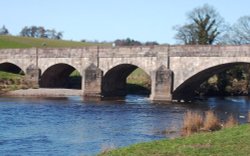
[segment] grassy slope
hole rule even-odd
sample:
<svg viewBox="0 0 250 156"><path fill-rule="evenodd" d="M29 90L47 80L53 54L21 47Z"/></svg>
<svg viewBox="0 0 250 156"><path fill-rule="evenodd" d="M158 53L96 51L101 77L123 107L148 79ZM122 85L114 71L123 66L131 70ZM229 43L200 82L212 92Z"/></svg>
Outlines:
<svg viewBox="0 0 250 156"><path fill-rule="evenodd" d="M12 90L20 89L22 85L21 86L21 82L23 78L23 76L18 74L14 74L2 71L0 71L0 95L3 92L7 91Z"/></svg>
<svg viewBox="0 0 250 156"><path fill-rule="evenodd" d="M250 155L250 124L245 124L247 125L243 125L228 129L224 129L220 131L212 133L206 133L196 134L189 137L180 138L172 140L167 140L155 141L147 143L142 143L123 148L112 151L102 155L107 156L125 156L123 155L130 156L169 156L175 155L182 156L205 156L211 155L226 156L230 155L231 156L236 155L245 156Z"/></svg>
<svg viewBox="0 0 250 156"><path fill-rule="evenodd" d="M55 40L38 38L22 37L12 36L0 35L0 48L22 48L41 47L75 47L94 46L110 46L110 44L105 44L87 43L70 41L60 40Z"/></svg>
<svg viewBox="0 0 250 156"><path fill-rule="evenodd" d="M149 84L150 86L151 81L150 83L150 78L142 69L138 68L132 72L127 78L127 83L132 84L136 84L144 87L148 87Z"/></svg>
<svg viewBox="0 0 250 156"><path fill-rule="evenodd" d="M11 80L21 79L22 77L22 75L10 73L8 72L0 71L0 79L4 79L6 80L13 79Z"/></svg>

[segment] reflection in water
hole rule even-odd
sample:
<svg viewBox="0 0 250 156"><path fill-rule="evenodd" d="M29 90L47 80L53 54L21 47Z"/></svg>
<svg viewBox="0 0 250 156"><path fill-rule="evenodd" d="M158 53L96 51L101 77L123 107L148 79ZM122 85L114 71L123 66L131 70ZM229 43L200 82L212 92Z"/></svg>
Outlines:
<svg viewBox="0 0 250 156"><path fill-rule="evenodd" d="M234 116L239 118L240 122L246 122L246 118L242 118L250 109L250 103L249 98L245 97L207 98L209 99L196 101L195 103L181 104L177 103L167 104L151 103L147 98L140 96L128 96L122 100L94 102L85 102L79 97L72 97L56 99L48 98L33 99L19 98L1 98L0 107L0 153L4 155L23 155L27 154L34 155L91 155L100 152L101 149L107 147L117 147L126 146L130 144L160 139L167 137L161 133L164 129L179 128L182 123L183 114L188 110L200 111L213 110L224 120L231 112ZM171 137L171 135L166 136Z"/></svg>

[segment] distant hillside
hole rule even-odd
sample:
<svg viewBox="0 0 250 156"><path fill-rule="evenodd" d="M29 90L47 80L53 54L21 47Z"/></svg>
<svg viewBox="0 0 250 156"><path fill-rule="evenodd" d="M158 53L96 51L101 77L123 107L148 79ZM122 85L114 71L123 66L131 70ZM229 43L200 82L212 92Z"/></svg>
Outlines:
<svg viewBox="0 0 250 156"><path fill-rule="evenodd" d="M40 38L22 37L13 36L1 35L0 36L0 47L1 49L6 48L26 48L39 47L37 48L46 47L68 47L75 47L94 46L111 46L111 44L92 43L84 42L80 42L61 40L56 40Z"/></svg>

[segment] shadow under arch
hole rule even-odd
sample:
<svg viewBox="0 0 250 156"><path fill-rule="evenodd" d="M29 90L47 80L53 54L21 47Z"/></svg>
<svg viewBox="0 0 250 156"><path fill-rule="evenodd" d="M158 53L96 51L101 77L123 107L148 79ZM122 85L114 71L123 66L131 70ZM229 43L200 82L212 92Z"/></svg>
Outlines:
<svg viewBox="0 0 250 156"><path fill-rule="evenodd" d="M173 91L173 99L178 100L183 100L187 101L192 100L195 96L195 90L198 89L201 84L207 80L208 80L208 78L214 75L222 72L235 66L240 65L248 64L250 63L242 62L236 62L232 63L228 63L215 66L208 68L197 73L185 81Z"/></svg>
<svg viewBox="0 0 250 156"><path fill-rule="evenodd" d="M102 82L102 95L105 97L121 97L125 96L129 93L130 93L128 89L127 79L130 74L138 68L139 68L138 66L131 64L120 64L110 69L104 76ZM150 79L150 86L151 84L151 79L149 75L147 74L145 75L149 76L146 78ZM137 94L136 91L132 94ZM147 73L143 70L142 68L143 72ZM147 94L150 94L150 90L149 93ZM131 85L130 86L131 88Z"/></svg>
<svg viewBox="0 0 250 156"><path fill-rule="evenodd" d="M25 71L24 71L17 65L13 63L7 62L3 62L5 63L0 63L0 71L8 72L11 73L24 75L25 73Z"/></svg>
<svg viewBox="0 0 250 156"><path fill-rule="evenodd" d="M79 73L73 66L67 64L61 63L59 63L51 66L43 72L40 78L39 84L41 88L68 88L77 89L81 89L81 75L76 76L72 76L70 75L74 72Z"/></svg>

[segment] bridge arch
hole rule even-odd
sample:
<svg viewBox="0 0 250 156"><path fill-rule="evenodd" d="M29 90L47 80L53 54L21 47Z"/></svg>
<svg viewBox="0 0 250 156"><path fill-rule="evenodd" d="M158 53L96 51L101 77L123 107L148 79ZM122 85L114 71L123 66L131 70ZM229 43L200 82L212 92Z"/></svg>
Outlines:
<svg viewBox="0 0 250 156"><path fill-rule="evenodd" d="M231 68L237 65L245 64L249 64L250 62L230 62L228 63L224 63L206 68L202 70L197 71L197 73L196 73L190 77L184 80L184 82L179 85L173 92L173 99L178 99L178 100L182 99L187 100L191 99L195 96L195 92L194 91L199 88L200 85L207 80L209 80L207 79L215 74L217 74Z"/></svg>
<svg viewBox="0 0 250 156"><path fill-rule="evenodd" d="M1 63L0 64L0 71L2 71L18 74L25 74L26 70L25 72L25 69L22 69L22 67L14 63L10 62L3 62Z"/></svg>
<svg viewBox="0 0 250 156"><path fill-rule="evenodd" d="M113 96L111 97L120 96L125 96L127 93L127 78L132 72L138 68L142 69L147 75L151 86L151 78L147 72L143 69L133 64L120 64L113 67L106 72L103 77L102 84L102 93L104 97L108 97Z"/></svg>
<svg viewBox="0 0 250 156"><path fill-rule="evenodd" d="M47 68L41 75L39 84L41 88L70 88L81 89L81 75L79 71L74 67L68 64L62 63L57 63L59 64L55 64ZM76 72L79 73L78 77L70 77L70 76L74 71L78 71Z"/></svg>
<svg viewBox="0 0 250 156"><path fill-rule="evenodd" d="M210 68L216 67L216 66L232 64L239 63L250 63L250 57L173 57L175 58L170 58L170 68L174 73L174 84L173 88L174 90L176 89L183 83L198 73Z"/></svg>
<svg viewBox="0 0 250 156"><path fill-rule="evenodd" d="M150 58L151 57L147 58L121 58L103 59L104 60L100 61L100 65L99 65L102 70L103 70L104 74L104 75L110 70L113 68L123 64L128 64L133 65L141 69L143 69L143 71L149 75L150 75L151 71L155 70L156 62L155 58Z"/></svg>
<svg viewBox="0 0 250 156"><path fill-rule="evenodd" d="M82 74L81 70L82 70L81 66L78 64L73 62L78 62L73 60L67 59L62 60L60 59L54 59L49 61L47 60L41 60L39 63L39 67L41 70L41 74L43 74L46 70L55 65L60 64L66 64L73 67L74 68Z"/></svg>

